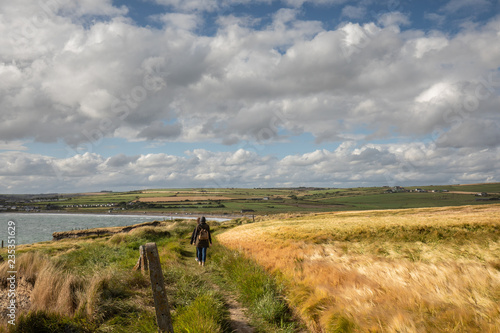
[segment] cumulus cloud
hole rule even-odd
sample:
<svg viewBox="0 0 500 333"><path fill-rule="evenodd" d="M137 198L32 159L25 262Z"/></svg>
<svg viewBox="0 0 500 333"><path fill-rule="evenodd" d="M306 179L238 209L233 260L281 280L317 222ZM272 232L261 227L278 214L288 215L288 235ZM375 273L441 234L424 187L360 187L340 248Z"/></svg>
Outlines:
<svg viewBox="0 0 500 333"><path fill-rule="evenodd" d="M35 2L24 0L0 4L0 140L0 149L18 151L1 153L9 163L2 176L12 175L15 168L24 176L37 169L46 174L59 169L61 176L88 182L92 173L99 182L108 179L114 185L134 174L136 183L150 184L152 180L178 185L190 179L198 181L237 179L242 184L285 184L306 179L323 179L322 172L332 172L325 180L335 182L335 178L355 181L346 171L371 159L377 165L371 170L358 169L357 179L382 179L391 166L407 156L392 148L367 145L372 140L433 141L436 145L421 149L437 160L458 150L478 149L490 158L500 144L498 138L500 78L500 19L494 18L482 25L470 25L454 34L408 29L411 17L396 8L376 15L367 23L346 22L329 29L322 22L305 19L301 12L302 5L345 5L343 0L291 0L286 3L291 7L277 10L264 21L248 16L236 16L221 10L236 4L249 4L247 0L207 1L156 0L173 11L156 15L154 19L162 24L154 28L140 26L127 17L127 7L114 7L112 1L79 1L59 0ZM311 148L311 152L279 159L239 150L233 153L215 153L208 151L191 151L185 156L134 156L118 155L108 158L94 154L69 156L63 159L25 154L24 142L65 143L73 148L111 138L121 138L129 141L178 142L213 142L233 146L243 142L254 144L274 144L304 133L312 135L317 144L344 142L342 149L333 151ZM440 20L446 15L474 6L485 7L489 1L451 0L436 14L426 14L429 20ZM359 2L342 8L342 16L349 19L367 14ZM203 12L217 13L212 34L199 33L205 25ZM188 165L186 169L172 167L160 174L148 174L149 165L161 165ZM355 140L364 144L354 149L347 144Z"/></svg>
<svg viewBox="0 0 500 333"><path fill-rule="evenodd" d="M218 0L220 1L212 0L155 0L156 3L167 6L176 10L187 12L211 12L223 10L235 5L245 5L253 3L271 4L278 1L272 0ZM348 1L346 0L283 0L282 2L288 6L295 8L301 8L304 4L319 5L339 5Z"/></svg>
<svg viewBox="0 0 500 333"><path fill-rule="evenodd" d="M123 189L132 188L181 187L258 187L288 186L292 184L331 187L340 186L366 186L435 184L444 180L455 183L490 181L500 181L498 172L488 166L497 164L499 149L494 147L481 150L466 148L442 147L433 143L393 144L370 144L360 145L346 141L334 150L321 149L308 153L286 156L280 159L270 156L261 156L252 151L241 149L234 152L213 152L202 149L195 149L182 156L171 155L162 153L133 156L121 154L106 159L99 155L91 153L80 154L69 158L57 159L21 152L0 152L0 158L7 162L0 166L1 192L15 189L19 192L31 192L44 185L50 192L67 192L75 188L89 191L106 188ZM27 177L31 182L20 182Z"/></svg>
<svg viewBox="0 0 500 333"><path fill-rule="evenodd" d="M499 67L500 47L495 46L499 29L497 20L482 28L469 30L452 37L435 33L403 32L392 28L410 23L408 17L400 12L388 12L379 16L378 22L361 25L350 22L334 30L324 30L320 22L299 20L294 9L282 9L277 12L269 26L254 30L242 17L223 22L214 37L199 36L192 32L199 18L191 14L166 14L163 18L167 23L162 30L139 27L119 15L123 9L102 11L113 17L108 21L97 22L86 28L56 11L28 37L31 52L27 52L19 41L3 39L1 72L4 79L0 85L2 116L0 140L17 140L31 138L43 142L55 142L62 139L72 146L100 137L124 136L129 140L210 140L232 144L242 140L262 141L263 132L270 139L280 140L279 131L291 133L310 132L321 142L348 136L361 127L372 127L376 135L384 135L389 127L402 134L430 134L429 122L443 117L443 97L421 101L438 84L468 85ZM111 6L108 1L99 5L88 1L72 12L91 14L102 6ZM454 93L448 91L447 103L464 97L466 93L458 90ZM4 36L13 35L13 28L2 26ZM490 113L482 103L476 114ZM161 125L173 119L178 121L173 125ZM276 114L281 114L280 122L273 122ZM411 127L405 125L408 119L414 120ZM61 9L70 6L61 2ZM25 18L36 10L31 8Z"/></svg>

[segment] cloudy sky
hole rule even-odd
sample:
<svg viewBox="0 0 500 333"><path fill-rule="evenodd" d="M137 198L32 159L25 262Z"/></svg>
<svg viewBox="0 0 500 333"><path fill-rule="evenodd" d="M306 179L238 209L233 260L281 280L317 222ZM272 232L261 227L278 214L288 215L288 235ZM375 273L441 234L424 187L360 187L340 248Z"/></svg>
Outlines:
<svg viewBox="0 0 500 333"><path fill-rule="evenodd" d="M500 0L251 0L0 0L0 193L43 193L181 187L267 187L312 186L337 187L473 183L500 181Z"/></svg>

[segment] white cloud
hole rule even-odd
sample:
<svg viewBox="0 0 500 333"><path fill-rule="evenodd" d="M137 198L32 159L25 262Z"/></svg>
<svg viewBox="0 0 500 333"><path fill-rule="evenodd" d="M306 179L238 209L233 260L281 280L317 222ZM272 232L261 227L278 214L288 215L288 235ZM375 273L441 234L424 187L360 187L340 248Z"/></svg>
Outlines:
<svg viewBox="0 0 500 333"><path fill-rule="evenodd" d="M410 24L409 16L400 12L387 12L389 13L384 13L378 17L378 23L384 27L399 26L405 26Z"/></svg>
<svg viewBox="0 0 500 333"><path fill-rule="evenodd" d="M306 154L290 156L277 160L244 150L233 153L216 153L205 150L190 151L186 156L155 155L136 157L118 155L108 159L95 154L79 155L61 160L21 153L25 141L64 142L73 147L98 142L104 137L117 137L132 141L214 142L233 145L243 142L260 145L286 141L291 136L308 133L319 143L388 139L419 142L432 137L439 146L425 148L442 166L455 160L454 150L484 149L490 162L498 144L500 68L499 19L495 18L480 26L470 26L453 35L435 31L401 30L410 24L409 15L396 11L386 12L365 25L347 22L328 31L322 22L302 19L300 8L306 1L289 1L295 9L281 9L269 16L271 22L265 26L255 18L219 14L213 35L198 35L198 29L204 25L202 11L215 12L235 3L246 4L246 0L210 1L181 1L161 0L163 4L182 11L156 16L164 24L161 28L141 27L123 16L128 9L114 7L111 1L73 1L34 2L25 0L0 4L0 138L0 148L18 150L17 154L3 153L11 168L4 168L4 174L12 176L15 165L23 176L38 169L48 174L55 168L74 182L117 184L135 174L134 182L147 185L153 180L163 179L167 184L214 178L220 184L236 178L240 183L285 184L323 177L321 172L333 172L325 179L355 181L346 172L369 160L378 161L374 170L359 169L358 179L381 176L390 169L389 164L411 157L385 147L362 145L355 151L347 144L333 152L316 147ZM449 1L440 13L457 11L474 5L468 1ZM362 7L344 6L344 18L363 14ZM149 165L167 165L168 169L152 177ZM307 1L312 5L324 4L339 5L346 1ZM468 172L465 166L453 176L457 179ZM20 185L23 181L13 178L9 186ZM499 176L490 171L488 178ZM189 166L177 169L176 164ZM428 19L440 19L429 14Z"/></svg>
<svg viewBox="0 0 500 333"><path fill-rule="evenodd" d="M190 31L196 29L200 25L202 20L199 16L194 14L174 13L169 13L158 16L157 19L165 23L168 28L172 28L179 29L188 30Z"/></svg>
<svg viewBox="0 0 500 333"><path fill-rule="evenodd" d="M425 37L423 38L419 38L414 40L414 56L417 58L422 58L426 53L434 51L435 52L439 51L447 47L449 42L445 37Z"/></svg>
<svg viewBox="0 0 500 333"><path fill-rule="evenodd" d="M42 1L38 2L43 9L44 6L41 4L45 4L45 9L46 8L50 8L50 6L56 3L60 4L60 9L64 14L68 13L74 16L94 15L99 16L117 16L126 14L129 10L124 6L118 8L112 5L112 0L81 0L76 2L68 0Z"/></svg>
<svg viewBox="0 0 500 333"><path fill-rule="evenodd" d="M410 128L404 124L407 120L402 109L421 113L422 100L433 86L445 80L449 85L466 85L499 66L500 48L495 45L499 26L494 22L480 30L467 31L454 37L433 34L403 33L382 26L406 23L408 18L400 13L389 13L381 17L382 27L371 23L362 26L350 23L331 31L324 31L319 22L299 21L294 10L282 10L276 14L273 23L264 30L254 30L239 19L223 25L214 37L195 36L192 32L172 30L156 31L132 25L122 18L96 24L86 29L72 23L65 27L66 40L58 36L59 47L40 60L35 57L29 62L4 64L0 67L5 77L1 87L5 97L0 100L3 109L12 111L3 115L1 138L5 140L33 137L40 141L51 142L61 139L74 145L104 136L122 136L130 140L212 140L230 144L243 140L282 140L278 133L282 130L293 133L310 132L320 141L352 137L355 130L368 124L381 136L391 127L401 133L431 134L428 122L441 118L437 125L447 123L443 120L444 104L437 110L434 102L427 100L427 106L436 111L426 117L416 117ZM464 98L464 92L456 92L445 100ZM165 126L162 122L177 119L177 124ZM479 113L485 112L486 102L479 106ZM195 20L194 16L183 14L182 18Z"/></svg>
<svg viewBox="0 0 500 333"><path fill-rule="evenodd" d="M345 6L342 10L342 16L345 17L353 19L361 19L366 16L367 11L366 7L358 6L359 7L349 5Z"/></svg>
<svg viewBox="0 0 500 333"><path fill-rule="evenodd" d="M491 2L487 0L451 0L445 4L441 9L444 12L452 14L460 10L467 8L469 9L484 10L488 7L491 6Z"/></svg>
<svg viewBox="0 0 500 333"><path fill-rule="evenodd" d="M258 3L271 4L278 1L272 0L223 0L219 1L213 0L155 0L156 3L167 6L179 11L188 12L208 12L223 11L235 5L245 5ZM349 1L347 0L282 0L283 4L289 7L295 8L299 8L306 4L317 6L320 5L340 5Z"/></svg>
<svg viewBox="0 0 500 333"><path fill-rule="evenodd" d="M496 147L500 146L500 127L498 122L471 118L473 119L465 119L455 126L437 141L440 146L460 148L463 147L476 147L480 149L487 147Z"/></svg>
<svg viewBox="0 0 500 333"><path fill-rule="evenodd" d="M69 192L76 187L83 191L93 191L105 188L118 190L161 187L257 187L286 186L292 184L331 187L340 186L363 186L438 184L448 182L456 183L490 181L500 181L500 172L488 166L497 164L499 147L492 147L481 150L468 148L440 147L433 143L391 144L376 144L357 145L347 141L334 151L323 149L304 154L284 156L281 160L270 156L260 156L248 150L240 149L234 152L215 152L199 149L187 152L186 157L164 154L152 154L136 156L117 155L106 159L96 154L87 153L64 159L56 159L20 152L0 152L0 158L7 163L0 166L1 191L21 193L31 192L42 185L49 192Z"/></svg>
<svg viewBox="0 0 500 333"><path fill-rule="evenodd" d="M25 151L29 149L25 146L26 142L24 141L16 140L14 141L0 141L0 152L1 150L18 151Z"/></svg>
<svg viewBox="0 0 500 333"><path fill-rule="evenodd" d="M440 26L444 24L446 20L446 16L445 15L441 15L434 13L425 13L424 16L425 19L435 23L436 24Z"/></svg>
<svg viewBox="0 0 500 333"><path fill-rule="evenodd" d="M156 0L157 3L163 5L170 6L178 10L185 11L200 11L198 12L206 11L211 12L216 10L220 8L220 4L215 0Z"/></svg>
<svg viewBox="0 0 500 333"><path fill-rule="evenodd" d="M3 140L19 139L33 137L42 142L53 142L62 139L74 146L102 136L122 136L130 140L212 140L229 144L244 140L282 140L279 132L297 133L310 132L321 142L354 136L350 132L369 124L382 136L391 127L402 133L430 134L427 120L442 117L442 110L415 121L409 130L401 110L419 110L422 94L441 81L451 84L465 84L499 66L500 47L495 46L499 26L494 22L480 30L470 30L453 37L417 32L403 33L390 27L409 23L408 17L400 12L384 13L379 19L380 27L373 23L362 25L347 23L335 30L325 31L319 22L298 20L296 10L282 9L275 14L272 24L257 31L243 19L234 18L224 23L214 37L198 36L189 31L196 27L198 17L192 14L167 14L163 18L171 23L163 31L138 27L118 16L107 22L98 22L86 29L55 14L32 37L33 45L44 44L52 46L28 54L21 50L17 53L27 59L22 62L3 63L0 68L5 78L0 85L4 98L0 99L2 109L11 111L3 116L0 135ZM172 123L173 118L177 120L175 125L162 125L165 121ZM91 12L92 2L82 11ZM66 22L61 27L54 22Z"/></svg>

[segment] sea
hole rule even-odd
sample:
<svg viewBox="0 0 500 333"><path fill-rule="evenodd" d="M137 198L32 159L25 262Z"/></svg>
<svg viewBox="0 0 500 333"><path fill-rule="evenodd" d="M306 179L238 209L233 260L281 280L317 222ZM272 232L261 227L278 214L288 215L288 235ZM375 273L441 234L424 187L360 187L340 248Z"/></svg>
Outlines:
<svg viewBox="0 0 500 333"><path fill-rule="evenodd" d="M67 231L79 229L86 229L104 227L127 226L139 223L153 221L160 221L178 219L182 218L187 219L194 219L198 216L175 216L129 215L107 214L90 214L40 213L0 213L0 241L4 240L4 247L8 244L8 239L9 233L14 237L16 245L27 244L52 240L52 233L62 231ZM207 220L225 221L230 219L207 217ZM15 229L8 227L15 226Z"/></svg>

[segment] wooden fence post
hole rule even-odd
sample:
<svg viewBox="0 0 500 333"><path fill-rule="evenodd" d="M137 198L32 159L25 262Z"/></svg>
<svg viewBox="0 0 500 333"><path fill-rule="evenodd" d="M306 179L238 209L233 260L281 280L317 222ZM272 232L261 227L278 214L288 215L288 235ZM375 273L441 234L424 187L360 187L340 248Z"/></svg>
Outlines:
<svg viewBox="0 0 500 333"><path fill-rule="evenodd" d="M173 329L168 300L167 298L162 271L157 248L156 243L146 243L145 250L150 273L151 284L153 293L157 322L160 332L174 333Z"/></svg>
<svg viewBox="0 0 500 333"><path fill-rule="evenodd" d="M133 268L134 271L140 269L143 275L148 271L148 263L145 246L143 245L142 244L139 248L140 256L136 264Z"/></svg>
<svg viewBox="0 0 500 333"><path fill-rule="evenodd" d="M141 245L139 249L140 254L141 266L141 271L144 275L148 270L149 268L148 261L146 253L146 247L143 245Z"/></svg>

